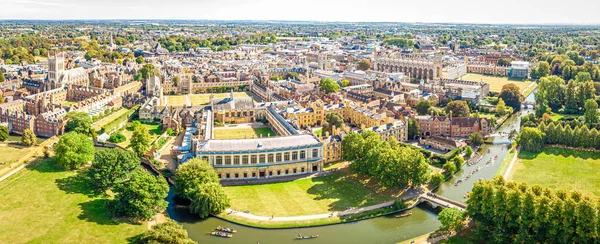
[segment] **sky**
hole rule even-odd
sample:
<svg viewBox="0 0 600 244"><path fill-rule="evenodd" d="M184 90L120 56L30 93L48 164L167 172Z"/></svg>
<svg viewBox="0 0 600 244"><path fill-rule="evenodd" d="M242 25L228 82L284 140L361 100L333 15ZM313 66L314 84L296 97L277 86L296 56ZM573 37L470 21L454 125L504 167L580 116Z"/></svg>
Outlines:
<svg viewBox="0 0 600 244"><path fill-rule="evenodd" d="M47 20L84 19L187 19L210 20L296 20L319 21L381 22L487 23L494 24L600 24L600 0L573 0L567 1L547 0L418 0L258 0L0 0L0 19L42 19Z"/></svg>

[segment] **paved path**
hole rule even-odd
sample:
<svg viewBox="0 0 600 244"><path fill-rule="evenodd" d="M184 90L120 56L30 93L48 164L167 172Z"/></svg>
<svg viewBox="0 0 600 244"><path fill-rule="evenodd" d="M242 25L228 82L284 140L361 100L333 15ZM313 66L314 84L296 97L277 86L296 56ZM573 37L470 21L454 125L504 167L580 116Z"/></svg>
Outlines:
<svg viewBox="0 0 600 244"><path fill-rule="evenodd" d="M515 162L516 162L519 152L519 150L517 150L509 166L503 176L505 180L508 180L508 178L513 167Z"/></svg>
<svg viewBox="0 0 600 244"><path fill-rule="evenodd" d="M27 163L25 163L20 166L16 168L7 174L1 177L0 178L0 182L1 182L14 174L21 170L29 164Z"/></svg>
<svg viewBox="0 0 600 244"><path fill-rule="evenodd" d="M392 205L396 201L392 200L390 201L370 206L343 211L323 214L296 216L279 217L277 216L259 216L247 213L235 211L229 208L225 210L230 213L247 219L259 220L264 221L298 221L328 218L334 216L341 216L354 214L386 207Z"/></svg>

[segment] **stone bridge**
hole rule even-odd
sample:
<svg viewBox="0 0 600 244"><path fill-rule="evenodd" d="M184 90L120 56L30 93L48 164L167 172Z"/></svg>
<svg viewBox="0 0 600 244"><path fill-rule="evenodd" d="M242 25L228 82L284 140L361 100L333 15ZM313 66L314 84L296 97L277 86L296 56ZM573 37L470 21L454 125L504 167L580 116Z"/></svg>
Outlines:
<svg viewBox="0 0 600 244"><path fill-rule="evenodd" d="M462 211L466 211L466 204L446 198L433 193L426 193L419 196L418 203L427 202L429 202L432 206L434 208L440 207L445 208L457 208L461 210Z"/></svg>

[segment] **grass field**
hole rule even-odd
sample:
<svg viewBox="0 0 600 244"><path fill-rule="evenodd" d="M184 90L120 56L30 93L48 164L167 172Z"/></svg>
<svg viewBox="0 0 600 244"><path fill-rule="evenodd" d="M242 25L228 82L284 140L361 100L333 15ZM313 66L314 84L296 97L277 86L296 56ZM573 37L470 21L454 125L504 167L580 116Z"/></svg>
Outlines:
<svg viewBox="0 0 600 244"><path fill-rule="evenodd" d="M167 99L168 105L173 106L179 106L188 105L187 103L186 96L184 95L168 95L170 96L165 96Z"/></svg>
<svg viewBox="0 0 600 244"><path fill-rule="evenodd" d="M511 83L517 85L523 94L527 94L531 92L527 90L527 89L532 82L530 81L525 81L518 79L513 79L506 77L497 76L493 76L478 74L472 74L470 73L465 75L461 78L462 80L477 81L482 81L490 84L490 92L500 92L503 85ZM529 90L533 91L532 89Z"/></svg>
<svg viewBox="0 0 600 244"><path fill-rule="evenodd" d="M509 180L513 180L519 182L524 182L530 185L535 184L553 189L578 190L600 196L600 154L595 153L555 148L545 148L541 153L537 154L522 152L518 155L518 160L513 167Z"/></svg>
<svg viewBox="0 0 600 244"><path fill-rule="evenodd" d="M66 172L56 166L50 159L30 166L0 183L0 194L2 201L0 209L0 234L2 243L127 243L128 239L145 231L147 224L131 224L114 221L106 210L105 205L108 200L102 197L93 195L85 181L73 171Z"/></svg>
<svg viewBox="0 0 600 244"><path fill-rule="evenodd" d="M161 130L158 124L141 124L147 129L148 129L150 136L151 134L152 142L159 135L161 134ZM127 147L133 134L133 131L126 128L125 128L120 131L121 135L122 133L126 138L127 139L123 142L117 144L123 147Z"/></svg>
<svg viewBox="0 0 600 244"><path fill-rule="evenodd" d="M111 122L116 119L120 116L127 113L129 110L130 109L122 108L121 109L115 112L114 112L108 116L106 116L99 120L93 123L92 128L97 131L99 130L105 125Z"/></svg>
<svg viewBox="0 0 600 244"><path fill-rule="evenodd" d="M267 127L263 128L249 128L251 127L239 128L217 127L214 130L214 139L238 139L255 138L259 138L262 134L262 137L266 137L271 136L271 137L276 136L276 133L271 130L271 129Z"/></svg>
<svg viewBox="0 0 600 244"><path fill-rule="evenodd" d="M346 174L347 170L341 171L327 176L311 178L306 178L288 182L258 185L225 187L225 191L231 200L231 208L240 211L250 210L252 214L263 216L292 216L318 214L344 210L348 207L362 207L377 204L394 199L398 192L382 191L355 175Z"/></svg>
<svg viewBox="0 0 600 244"><path fill-rule="evenodd" d="M210 101L210 95L212 94L190 94L188 96L193 106L200 105L204 105L209 103ZM251 97L251 95L247 92L234 92L234 98L238 98ZM230 96L230 93L213 93L215 99L216 98L226 98Z"/></svg>
<svg viewBox="0 0 600 244"><path fill-rule="evenodd" d="M17 162L30 153L33 149L28 147L24 147L1 144L0 147L0 176L5 171L9 172L13 168L19 167L18 166Z"/></svg>

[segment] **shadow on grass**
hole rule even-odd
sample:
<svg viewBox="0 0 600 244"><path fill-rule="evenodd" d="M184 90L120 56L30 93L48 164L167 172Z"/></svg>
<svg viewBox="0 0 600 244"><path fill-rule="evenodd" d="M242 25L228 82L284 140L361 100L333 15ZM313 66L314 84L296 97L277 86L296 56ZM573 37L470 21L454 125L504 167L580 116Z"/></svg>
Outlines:
<svg viewBox="0 0 600 244"><path fill-rule="evenodd" d="M371 179L359 176L355 174L350 174L347 169L342 171L326 176L312 178L312 181L316 184L307 190L308 193L316 196L314 200L333 199L337 199L336 201L328 205L329 211L344 211L347 207L356 208L363 207L381 203L391 199L390 197L386 197L394 194L389 191L381 187Z"/></svg>
<svg viewBox="0 0 600 244"><path fill-rule="evenodd" d="M566 157L564 158L571 157L580 158L586 160L590 159L595 160L600 160L600 154L593 152L581 151L569 149L550 147L545 147L542 152L538 153L525 152L521 151L518 156L519 159L532 160L542 153L550 155L559 156Z"/></svg>
<svg viewBox="0 0 600 244"><path fill-rule="evenodd" d="M34 162L26 166L27 169L44 173L48 173L63 172L65 171L62 167L56 164L53 159L39 158Z"/></svg>
<svg viewBox="0 0 600 244"><path fill-rule="evenodd" d="M82 212L78 217L79 219L103 225L117 225L121 223L120 221L116 221L112 219L111 214L107 210L107 205L110 200L104 199L97 199L79 204L80 208L81 208Z"/></svg>
<svg viewBox="0 0 600 244"><path fill-rule="evenodd" d="M81 194L85 195L89 197L95 197L100 195L100 193L96 191L90 186L89 179L81 173L77 173L79 174L64 178L58 179L55 181L59 189L71 194Z"/></svg>

